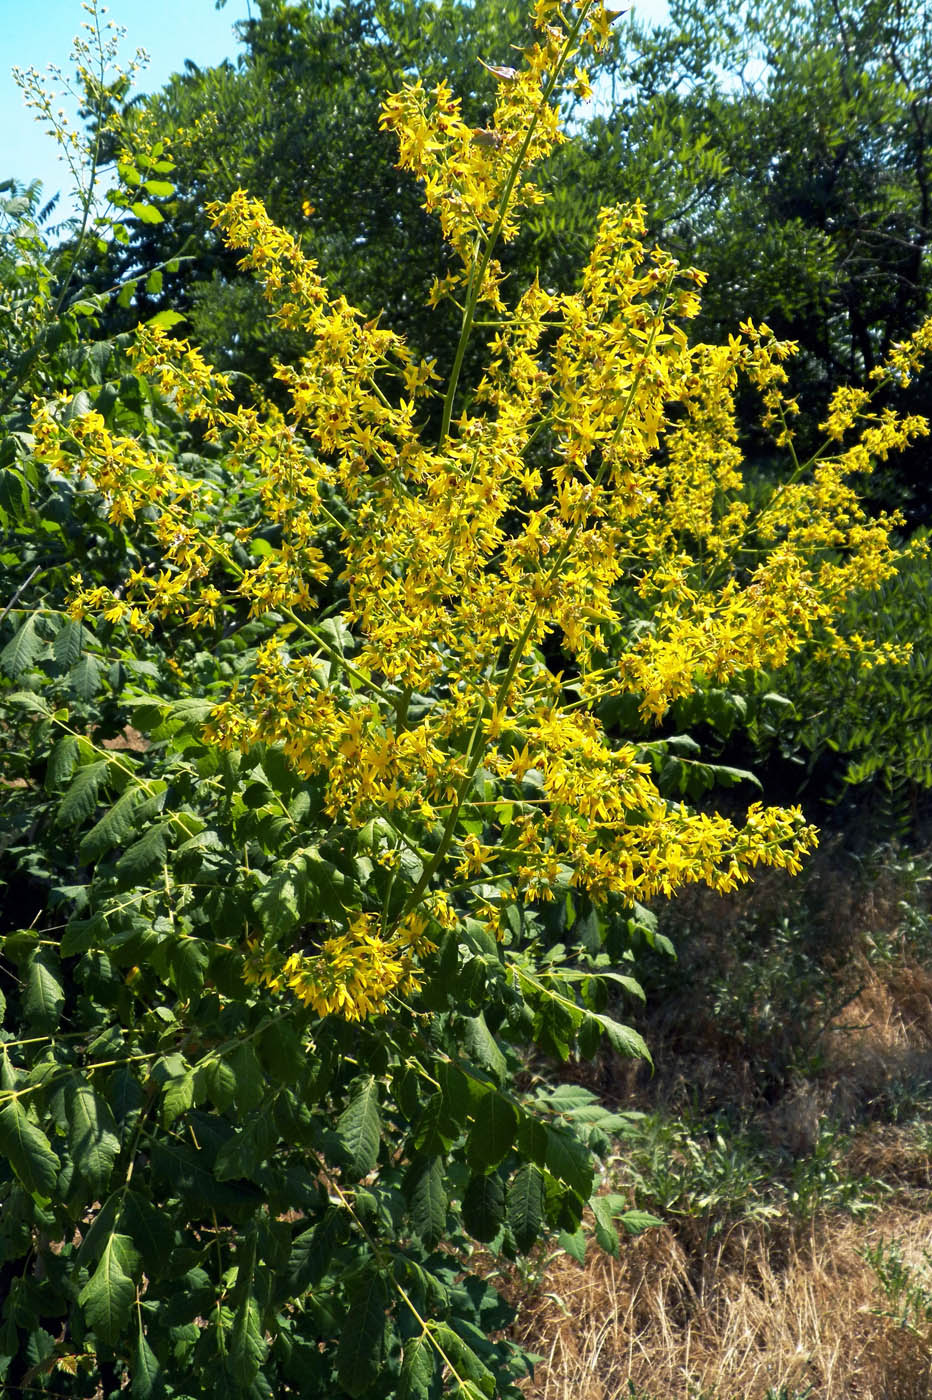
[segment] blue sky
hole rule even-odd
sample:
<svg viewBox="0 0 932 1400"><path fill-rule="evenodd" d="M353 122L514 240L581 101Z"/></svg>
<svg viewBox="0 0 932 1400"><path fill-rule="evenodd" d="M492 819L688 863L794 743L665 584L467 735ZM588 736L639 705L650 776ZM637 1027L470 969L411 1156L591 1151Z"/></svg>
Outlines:
<svg viewBox="0 0 932 1400"><path fill-rule="evenodd" d="M57 159L55 145L23 106L21 94L10 74L12 66L33 66L41 72L52 62L68 73L71 40L87 17L78 0L0 0L0 129L6 138L0 145L0 181L12 177L24 183L40 177L47 194L71 182L67 171ZM137 90L155 90L190 57L202 67L217 63L225 57L236 57L237 47L232 28L237 20L247 17L249 0L229 0L222 10L215 10L214 0L109 0L107 18L128 31L120 51L125 63L139 47L148 50L151 62L137 81Z"/></svg>
<svg viewBox="0 0 932 1400"><path fill-rule="evenodd" d="M39 177L47 196L70 187L70 176L57 158L55 145L24 107L21 94L10 74L11 66L33 66L41 72L52 62L67 72L72 38L86 17L79 0L0 0L0 128L5 138L0 146L0 181L12 177L23 183ZM250 0L231 0L218 12L212 0L109 0L106 17L128 31L120 51L125 63L139 47L147 50L151 61L137 81L137 90L150 91L158 88L190 58L203 67L220 62L224 57L235 58L238 48L233 31L235 21L248 17ZM641 19L659 20L666 15L666 0L634 0L633 6Z"/></svg>

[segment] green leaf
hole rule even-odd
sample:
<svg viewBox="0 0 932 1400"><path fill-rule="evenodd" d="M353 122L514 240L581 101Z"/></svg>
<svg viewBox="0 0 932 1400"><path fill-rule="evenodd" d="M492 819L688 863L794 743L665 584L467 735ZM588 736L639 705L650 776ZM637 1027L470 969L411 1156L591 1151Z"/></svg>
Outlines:
<svg viewBox="0 0 932 1400"><path fill-rule="evenodd" d="M759 791L763 792L763 786L757 775L750 771L722 765L711 765L711 771L716 782L725 787L731 787L743 782L751 782Z"/></svg>
<svg viewBox="0 0 932 1400"><path fill-rule="evenodd" d="M519 1249L527 1253L539 1237L542 1223L543 1189L543 1175L537 1166L532 1163L524 1163L518 1170L508 1188L506 1213L508 1223Z"/></svg>
<svg viewBox="0 0 932 1400"><path fill-rule="evenodd" d="M193 1106L195 1094L195 1072L188 1069L185 1073L169 1079L165 1086L161 1101L161 1113L163 1122L167 1127Z"/></svg>
<svg viewBox="0 0 932 1400"><path fill-rule="evenodd" d="M138 1256L129 1237L113 1233L108 1239L94 1273L77 1297L88 1326L97 1336L98 1340L112 1346L118 1341L126 1328L136 1291L132 1273L138 1266Z"/></svg>
<svg viewBox="0 0 932 1400"><path fill-rule="evenodd" d="M79 660L85 647L85 639L91 639L80 622L69 618L58 630L52 644L53 653L57 662L64 668L69 668Z"/></svg>
<svg viewBox="0 0 932 1400"><path fill-rule="evenodd" d="M565 1230L560 1232L558 1239L559 1245L581 1265L585 1264L586 1244L586 1236L581 1227L572 1234Z"/></svg>
<svg viewBox="0 0 932 1400"><path fill-rule="evenodd" d="M82 839L78 853L79 862L87 864L94 862L112 848L125 843L126 838L134 829L133 815L134 809L147 794L140 786L131 786L121 795L113 806Z"/></svg>
<svg viewBox="0 0 932 1400"><path fill-rule="evenodd" d="M14 1171L26 1190L50 1198L54 1196L60 1162L43 1131L29 1120L25 1109L18 1099L10 1099L0 1111L0 1153L8 1159Z"/></svg>
<svg viewBox="0 0 932 1400"><path fill-rule="evenodd" d="M603 1197L593 1197L590 1203L594 1219L594 1230L596 1241L601 1249L613 1257L617 1257L619 1252L619 1238L613 1223L613 1213L609 1204Z"/></svg>
<svg viewBox="0 0 932 1400"><path fill-rule="evenodd" d="M143 182L143 187L149 195L158 198L168 198L174 193L175 187L170 181L148 179Z"/></svg>
<svg viewBox="0 0 932 1400"><path fill-rule="evenodd" d="M16 691L7 693L4 698L7 704L20 706L32 714L48 718L52 715L51 708L42 696L30 691Z"/></svg>
<svg viewBox="0 0 932 1400"><path fill-rule="evenodd" d="M39 1031L52 1031L57 1027L65 999L64 990L56 974L49 965L49 954L34 954L29 963L23 1000L23 1011L30 1028Z"/></svg>
<svg viewBox="0 0 932 1400"><path fill-rule="evenodd" d="M80 824L90 816L97 804L98 790L107 773L109 765L108 760L98 760L80 769L59 806L56 820L58 825L63 826Z"/></svg>
<svg viewBox="0 0 932 1400"><path fill-rule="evenodd" d="M79 1171L97 1195L102 1195L108 1185L114 1162L120 1150L120 1142L109 1106L94 1090L88 1082L77 1075L72 1075L67 1082L65 1090L66 1111L69 1124L69 1140L72 1157Z"/></svg>
<svg viewBox="0 0 932 1400"><path fill-rule="evenodd" d="M412 1165L407 1185L415 1229L428 1248L433 1248L444 1235L446 1223L447 1197L444 1185L444 1172L441 1158L435 1156L416 1160Z"/></svg>
<svg viewBox="0 0 932 1400"><path fill-rule="evenodd" d="M484 1015L480 1012L477 1016L468 1018L465 1027L465 1042L467 1050L476 1063L489 1070L500 1084L503 1082L506 1070L505 1059L485 1020Z"/></svg>
<svg viewBox="0 0 932 1400"><path fill-rule="evenodd" d="M264 1030L259 1042L261 1059L273 1077L286 1084L295 1085L306 1071L308 1058L295 1029L288 1020L278 1019Z"/></svg>
<svg viewBox="0 0 932 1400"><path fill-rule="evenodd" d="M67 680L70 686L82 700L89 701L95 696L100 688L101 669L96 657L89 653L84 653L75 665L68 672Z"/></svg>
<svg viewBox="0 0 932 1400"><path fill-rule="evenodd" d="M306 864L300 852L289 864L278 870L253 896L253 907L264 930L277 937L287 934L303 920L308 881ZM262 791L267 794L269 790L263 787Z"/></svg>
<svg viewBox="0 0 932 1400"><path fill-rule="evenodd" d="M161 329L169 329L180 322L184 321L186 317L180 313L170 310L162 310L149 319L146 324L153 327Z"/></svg>
<svg viewBox="0 0 932 1400"><path fill-rule="evenodd" d="M632 1209L623 1212L618 1218L627 1233L635 1236L653 1228L662 1228L664 1224L663 1220L645 1210Z"/></svg>
<svg viewBox="0 0 932 1400"><path fill-rule="evenodd" d="M266 1356L267 1348L262 1329L260 1309L254 1296L250 1291L241 1301L236 1311L230 1335L229 1369L243 1389L253 1381Z"/></svg>
<svg viewBox="0 0 932 1400"><path fill-rule="evenodd" d="M63 934L59 950L62 957L70 957L101 946L108 937L108 929L106 919L100 914L91 918L70 920Z"/></svg>
<svg viewBox="0 0 932 1400"><path fill-rule="evenodd" d="M544 1164L554 1177L568 1185L584 1199L588 1199L591 1192L594 1172L592 1158L589 1151L570 1130L547 1123L544 1127L545 1137Z"/></svg>
<svg viewBox="0 0 932 1400"><path fill-rule="evenodd" d="M236 1076L232 1067L224 1057L219 1056L202 1062L198 1068L198 1078L202 1076L207 1093L214 1105L222 1112L226 1112L234 1104L236 1087Z"/></svg>
<svg viewBox="0 0 932 1400"><path fill-rule="evenodd" d="M29 486L24 476L18 470L2 469L0 473L0 510L15 521L24 519L28 514L30 502Z"/></svg>
<svg viewBox="0 0 932 1400"><path fill-rule="evenodd" d="M163 272L159 269L154 269L148 276L144 287L148 295L157 295L162 292L163 282Z"/></svg>
<svg viewBox="0 0 932 1400"><path fill-rule="evenodd" d="M148 224L159 224L164 222L164 217L160 211L153 205L146 202L138 201L131 204L132 211L141 222Z"/></svg>
<svg viewBox="0 0 932 1400"><path fill-rule="evenodd" d="M637 1031L618 1022L605 1014L586 1012L587 1022L596 1022L599 1029L617 1053L629 1058L641 1058L652 1064L652 1059L646 1043L641 1035Z"/></svg>
<svg viewBox="0 0 932 1400"><path fill-rule="evenodd" d="M45 788L50 792L59 787L71 777L77 757L78 749L76 738L72 735L64 735L54 745L49 755L46 771Z"/></svg>
<svg viewBox="0 0 932 1400"><path fill-rule="evenodd" d="M235 1101L241 1113L246 1113L260 1105L268 1092L268 1087L252 1043L246 1042L238 1045L226 1056L227 1062L234 1075L235 1087Z"/></svg>
<svg viewBox="0 0 932 1400"><path fill-rule="evenodd" d="M507 1154L513 1144L518 1121L517 1109L500 1094L490 1090L480 1101L475 1113L474 1123L466 1142L466 1155L471 1168L480 1171L497 1166Z"/></svg>
<svg viewBox="0 0 932 1400"><path fill-rule="evenodd" d="M140 1314L136 1341L131 1368L131 1394L134 1400L157 1400L164 1390L164 1382L160 1366L145 1337Z"/></svg>
<svg viewBox="0 0 932 1400"><path fill-rule="evenodd" d="M300 1294L320 1283L325 1274L334 1250L342 1234L343 1220L341 1212L335 1207L329 1205L323 1216L312 1229L305 1231L293 1241L288 1263L287 1274L289 1285L295 1293Z"/></svg>
<svg viewBox="0 0 932 1400"><path fill-rule="evenodd" d="M0 668L10 677L15 678L32 667L35 662L45 649L46 644L37 634L38 614L32 614L26 620L0 654Z"/></svg>
<svg viewBox="0 0 932 1400"><path fill-rule="evenodd" d="M366 1275L357 1285L351 1297L349 1309L337 1351L336 1364L338 1379L344 1390L352 1397L360 1397L375 1379L382 1365L386 1337L387 1285L380 1275L373 1272Z"/></svg>
<svg viewBox="0 0 932 1400"><path fill-rule="evenodd" d="M375 1167L378 1157L381 1129L378 1102L378 1088L375 1078L371 1075L357 1081L348 1105L338 1120L337 1131L345 1154L347 1175L352 1179L358 1180L366 1176Z"/></svg>
<svg viewBox="0 0 932 1400"><path fill-rule="evenodd" d="M118 1223L118 1232L129 1236L140 1255L146 1272L151 1276L161 1275L169 1261L173 1245L173 1232L168 1214L136 1191L125 1191L122 1198Z"/></svg>
<svg viewBox="0 0 932 1400"><path fill-rule="evenodd" d="M420 1335L405 1343L397 1395L399 1400L429 1400L436 1362L436 1350L426 1335Z"/></svg>
<svg viewBox="0 0 932 1400"><path fill-rule="evenodd" d="M487 1400L496 1393L495 1379L485 1366L476 1352L464 1339L460 1332L475 1333L475 1329L461 1317L458 1321L459 1331L454 1331L452 1327L443 1322L435 1323L432 1328L432 1333L459 1376L465 1383L458 1386L459 1393L463 1400ZM486 1345L486 1338L476 1333L476 1344Z"/></svg>
<svg viewBox="0 0 932 1400"><path fill-rule="evenodd" d="M501 1227L505 1214L505 1196L503 1182L497 1174L473 1176L463 1195L462 1204L463 1219L467 1230L478 1241L486 1243L493 1239Z"/></svg>
<svg viewBox="0 0 932 1400"><path fill-rule="evenodd" d="M123 853L116 864L115 870L120 883L125 886L132 886L141 883L154 871L164 864L166 852L166 836L170 825L168 821L155 824L151 827Z"/></svg>

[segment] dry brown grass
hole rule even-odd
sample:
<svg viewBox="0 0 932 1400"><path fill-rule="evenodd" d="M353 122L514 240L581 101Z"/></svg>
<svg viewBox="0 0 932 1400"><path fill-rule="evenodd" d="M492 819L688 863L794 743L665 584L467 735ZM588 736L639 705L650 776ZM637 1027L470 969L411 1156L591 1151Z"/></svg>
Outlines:
<svg viewBox="0 0 932 1400"><path fill-rule="evenodd" d="M821 920L840 1009L818 1030L808 1077L791 1076L774 1092L762 1097L747 1046L726 1041L686 977L680 993L653 1011L643 1029L657 1053L658 1071L649 1081L633 1068L606 1064L591 1085L619 1107L640 1107L674 1116L690 1101L734 1106L777 1152L796 1159L812 1151L827 1120L852 1134L841 1167L850 1177L880 1180L890 1189L882 1208L865 1217L834 1215L802 1227L784 1220L727 1228L709 1244L702 1231L657 1229L623 1245L620 1258L610 1259L592 1247L584 1268L562 1254L550 1262L540 1289L521 1300L516 1333L523 1345L545 1357L526 1389L529 1400L763 1400L768 1396L817 1400L932 1400L932 1321L923 1337L882 1315L886 1301L864 1249L897 1239L904 1259L932 1289L926 1251L932 1252L932 1134L897 1118L895 1094L932 1083L932 974L905 944L887 959L874 957L873 932L886 929L888 950L895 947L901 895L895 877L859 887L839 874L829 852L816 876L815 918ZM683 909L697 931L698 948L724 949L751 901L780 907L782 891L765 883L763 889L707 911L701 894Z"/></svg>
<svg viewBox="0 0 932 1400"><path fill-rule="evenodd" d="M810 1389L811 1400L927 1400L932 1393L932 1347L875 1313L883 1300L862 1249L882 1239L899 1238L907 1263L921 1264L923 1250L932 1248L932 1214L898 1208L859 1222L844 1218L825 1221L802 1237L774 1237L759 1229L737 1231L716 1250L690 1259L669 1230L654 1231L624 1246L619 1260L593 1255L583 1269L566 1256L551 1263L543 1290L522 1308L518 1329L522 1343L545 1357L527 1391L530 1400L628 1400L630 1383L651 1400L682 1400L701 1393L719 1400L759 1400L784 1386L789 1397Z"/></svg>

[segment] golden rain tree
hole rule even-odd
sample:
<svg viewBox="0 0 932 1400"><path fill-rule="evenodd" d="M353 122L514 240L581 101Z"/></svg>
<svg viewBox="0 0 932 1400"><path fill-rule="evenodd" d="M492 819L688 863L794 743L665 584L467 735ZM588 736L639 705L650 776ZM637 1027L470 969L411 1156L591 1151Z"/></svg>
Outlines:
<svg viewBox="0 0 932 1400"><path fill-rule="evenodd" d="M699 882L728 893L764 864L796 873L817 836L799 809L752 804L740 819L684 802L663 776L689 767L663 736L646 740L617 725L619 697L658 727L674 701L812 647L880 665L893 652L834 626L846 598L896 570L895 517L866 515L856 483L875 464L928 430L924 421L877 408L871 391L837 389L816 455L797 460L784 364L795 348L748 321L723 346L689 343L704 275L646 243L643 208L605 208L576 291L512 285L498 257L540 195L531 173L561 139L559 105L567 86L587 94L586 54L604 43L615 17L597 0L535 0L533 39L517 66L486 64L496 107L486 130L465 125L454 93L413 81L385 100L382 119L449 248L430 298L461 318L455 361L441 367L326 288L299 243L242 190L210 209L215 225L261 282L272 316L306 345L297 362L279 366L276 402L252 396L157 324L137 330L132 373L160 409L127 426L89 397L37 403L34 452L47 471L99 494L103 514L136 542L136 564L112 581L74 577L66 626L130 653L190 635L239 648L237 663L200 688L172 658L180 699L144 699L135 722L157 742L145 754L108 755L51 707L65 826L95 819L80 846L93 873L60 941L61 957L104 953L123 972L114 1011L151 1126L106 1120L126 1180L111 1196L103 1165L90 1172L99 1216L78 1311L131 1375L163 1375L175 1394L361 1394L513 1393L514 1355L485 1335L501 1323L456 1282L471 1236L507 1253L530 1248L545 1226L576 1250L593 1181L591 1121L543 1095L530 1104L515 1091L516 1046L590 1055L603 1040L621 1054L647 1054L639 1035L613 1018L611 997L636 994L630 939L651 924L644 902ZM51 1185L56 1098L18 1059L0 1125L24 1186ZM750 389L787 467L769 492L745 483L734 398ZM908 379L932 345L928 323L875 374L876 387ZM646 1223L615 1198L592 1197L600 1243L618 1249L613 1214L633 1231ZM187 1342L176 1338L170 1297L185 1262L198 1303ZM121 1056L88 1054L70 1068L94 1103ZM161 1190L174 1243L163 1258L138 1223ZM178 424L203 455L178 452ZM41 1054L64 1064L53 1033Z"/></svg>
<svg viewBox="0 0 932 1400"><path fill-rule="evenodd" d="M37 451L48 464L80 472L103 492L114 521L145 519L163 551L160 569L134 571L119 594L77 587L71 616L124 617L143 631L158 617L202 622L239 605L273 622L250 677L212 711L208 734L223 749L277 744L301 775L325 775L327 816L369 834L387 870L421 869L390 884L393 902L350 910L315 953L249 945L250 975L328 1012L364 1016L413 984L440 931L468 914L502 937L507 909L575 887L600 906L613 897L630 904L698 880L727 892L762 862L795 871L816 837L798 810L752 806L742 825L664 799L639 748L599 723L599 704L622 691L637 694L643 714L661 720L673 700L751 668L777 666L805 643L845 647L831 621L850 592L878 584L895 570L890 517L867 519L857 500L856 476L927 429L922 419L872 414L868 392L839 389L825 425L829 444L809 462L796 461L783 362L795 348L750 322L724 346L690 345L682 323L697 311L702 274L645 245L642 209L604 209L578 292L508 287L494 250L517 233L521 209L540 200L529 171L558 142L558 78L586 47L602 43L612 16L599 4L580 4L566 23L561 6L541 0L534 13L538 36L521 69L490 68L498 99L489 130L470 130L443 83L428 94L417 81L385 100L383 123L398 134L401 166L422 181L425 207L437 213L456 261L432 294L455 299L463 317L459 353L445 380L387 328L329 294L295 241L241 191L211 213L218 228L260 278L275 318L306 336L306 354L277 372L289 395L288 411L235 404L230 386L190 345L143 326L135 353L137 370L230 453L241 493L260 504L255 525L237 531L247 550L273 522L281 542L239 566L212 521L218 497L140 440L113 435L94 411L62 423L55 403L37 414ZM746 502L733 398L742 377L760 392L763 423L787 452L788 475L754 511ZM932 340L928 325L890 358L884 376L908 374ZM480 382L464 387L460 375L471 335L485 336L488 360ZM339 600L340 648L316 624L321 597Z"/></svg>

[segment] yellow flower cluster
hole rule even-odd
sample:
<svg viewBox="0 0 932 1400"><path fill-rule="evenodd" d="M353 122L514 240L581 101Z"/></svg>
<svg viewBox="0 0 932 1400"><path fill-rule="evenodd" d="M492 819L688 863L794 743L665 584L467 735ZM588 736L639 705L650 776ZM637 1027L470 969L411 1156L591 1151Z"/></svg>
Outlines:
<svg viewBox="0 0 932 1400"><path fill-rule="evenodd" d="M808 640L843 648L832 622L850 591L881 582L895 567L891 519L866 517L851 477L927 430L923 420L872 413L870 394L839 390L828 411L826 447L806 463L795 458L784 363L795 348L750 321L724 346L690 345L682 323L696 313L702 275L647 244L641 207L605 209L578 290L560 296L533 282L506 303L494 247L515 232L519 210L538 198L527 171L557 140L558 77L583 43L600 44L612 18L600 3L577 3L565 24L558 4L537 0L538 35L521 70L491 69L498 99L488 132L469 130L449 89L412 84L386 101L383 123L399 135L400 163L419 178L461 266L433 296L465 287L463 334L444 392L440 429L424 429L419 407L439 377L434 363L416 360L401 338L326 292L312 259L242 191L211 211L215 223L261 281L275 318L307 337L304 355L277 373L291 400L288 411L234 405L227 384L189 346L150 329L140 332L137 369L224 447L238 497L255 505L256 532L274 522L281 540L245 569L230 556L217 489L193 480L150 444L114 435L95 413L64 422L55 406L36 411L37 453L60 470L82 472L104 493L114 520L150 520L166 564L156 577L132 575L121 600L78 591L74 612L135 610L137 619L173 611L200 623L232 605L285 618L257 653L252 676L216 708L208 732L218 744L242 749L257 741L280 746L298 771L323 781L327 814L361 832L378 823L385 840L377 858L410 889L402 915L349 908L343 926L308 953L254 953L249 964L256 980L290 991L321 1014L363 1017L412 987L431 933L470 913L500 935L508 902L551 899L571 883L597 900L645 898L699 881L728 891L763 863L795 871L816 837L797 809L751 807L741 825L665 799L635 747L598 721L599 702L624 690L636 694L644 717L661 717L676 698L754 667L776 667ZM760 394L762 421L789 455L788 477L756 508L745 488L734 401L742 381ZM458 400L458 378L480 298L492 306L484 373L466 404ZM345 602L338 635L316 615L315 596L329 577L324 540ZM903 377L932 346L928 328L892 354L886 376Z"/></svg>
<svg viewBox="0 0 932 1400"><path fill-rule="evenodd" d="M414 992L419 984L412 956L412 945L418 942L419 926L409 920L409 927L388 942L379 933L377 917L369 914L360 914L351 919L345 932L323 939L315 953L292 952L284 959L251 943L244 964L244 975L247 983L264 985L274 991L290 990L304 1005L312 1008L320 1017L335 1014L349 1020L359 1020L384 1009L390 998Z"/></svg>

